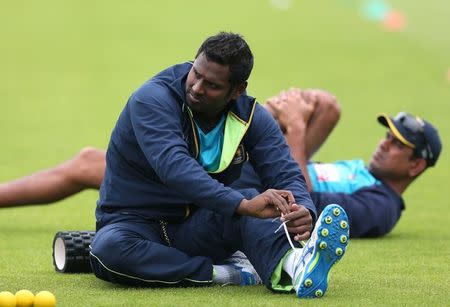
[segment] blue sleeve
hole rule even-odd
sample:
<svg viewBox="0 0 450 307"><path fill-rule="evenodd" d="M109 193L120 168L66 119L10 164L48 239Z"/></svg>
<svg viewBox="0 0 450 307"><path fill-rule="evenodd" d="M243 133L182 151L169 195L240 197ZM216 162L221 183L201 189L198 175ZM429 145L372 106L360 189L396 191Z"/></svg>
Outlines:
<svg viewBox="0 0 450 307"><path fill-rule="evenodd" d="M293 159L290 153L290 150L278 125L270 114L262 106L258 104L255 109L252 122L248 132L249 136L247 146L249 153L249 160L261 180L264 190L271 188L276 189L288 190L292 192L297 203L304 206L309 209L314 221L316 217L316 209L312 202L306 186L305 180L298 165Z"/></svg>
<svg viewBox="0 0 450 307"><path fill-rule="evenodd" d="M348 215L350 226L350 233L351 237L377 237L385 235L393 229L400 217L403 206L403 202L398 198L376 187L372 188L368 187L359 190L352 194L316 192L311 192L311 196L320 213L327 204L337 204L344 208Z"/></svg>
<svg viewBox="0 0 450 307"><path fill-rule="evenodd" d="M188 146L183 137L182 128L182 115L180 105L164 91L165 89L154 86L152 94L145 97L132 97L130 104L130 114L133 128L137 141L150 165L163 183L183 198L199 206L207 208L221 214L233 215L237 207L244 197L241 193L225 186L209 176L196 160L189 154Z"/></svg>

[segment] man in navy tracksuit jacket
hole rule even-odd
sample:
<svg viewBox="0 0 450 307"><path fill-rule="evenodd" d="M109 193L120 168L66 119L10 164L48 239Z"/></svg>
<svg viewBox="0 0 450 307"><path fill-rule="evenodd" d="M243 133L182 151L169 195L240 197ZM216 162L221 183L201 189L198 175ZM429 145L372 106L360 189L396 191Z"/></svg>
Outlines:
<svg viewBox="0 0 450 307"><path fill-rule="evenodd" d="M213 46L235 41L248 47L238 34L221 33L208 39L201 47L194 63L186 63L170 67L148 81L131 95L113 130L107 152L107 164L96 211L97 233L92 244L91 263L96 276L107 281L135 285L207 285L213 281L213 263L222 261L237 250L244 251L267 286L277 290L273 275L281 260L291 248L283 231L274 232L280 225L280 221L271 219L284 213L289 230L297 241L307 239L312 231L311 226L316 217L316 210L307 191L304 179L297 165L292 158L279 127L270 114L251 97L244 94L248 73L244 80L236 83L245 85L233 87L233 76L225 74L240 67L233 64L221 65L221 61L207 56L208 41ZM208 172L198 161L202 151L199 131L208 131L217 125L219 118L224 118L222 148L218 166ZM250 160L267 191L255 197L227 186L239 177L242 164ZM225 100L219 95L226 92Z"/></svg>

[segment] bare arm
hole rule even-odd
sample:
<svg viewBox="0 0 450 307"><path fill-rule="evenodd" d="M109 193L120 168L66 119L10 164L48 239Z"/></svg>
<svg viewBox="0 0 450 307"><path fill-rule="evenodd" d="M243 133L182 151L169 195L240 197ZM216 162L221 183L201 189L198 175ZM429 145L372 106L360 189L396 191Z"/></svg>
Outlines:
<svg viewBox="0 0 450 307"><path fill-rule="evenodd" d="M306 145L307 125L315 107L315 100L308 101L303 98L302 93L299 89L292 89L286 92L282 92L279 96L269 99L267 103L267 107L277 120L284 133L285 138L290 148L292 156L299 166L302 171L309 191L311 189L311 184L308 172L306 167L308 158L306 151Z"/></svg>
<svg viewBox="0 0 450 307"><path fill-rule="evenodd" d="M286 141L291 149L291 153L294 159L298 164L301 170L306 182L309 192L312 188L311 182L307 168L307 163L308 163L306 151L306 124L300 122L294 125L287 127L285 135Z"/></svg>
<svg viewBox="0 0 450 307"><path fill-rule="evenodd" d="M323 90L317 89L310 89L308 90L302 90L302 97L307 101L314 103L314 109L308 121L306 131L305 142L306 140L305 151L307 160L310 160L313 154L319 150L319 149L331 133L338 122L341 114L339 103L333 95Z"/></svg>
<svg viewBox="0 0 450 307"><path fill-rule="evenodd" d="M290 147L292 155L301 169L310 190L311 186L309 175L306 167L307 163L324 142L338 122L340 115L340 107L335 97L326 91L313 89L313 90L290 89L282 92L278 95L269 99L265 106L278 122Z"/></svg>

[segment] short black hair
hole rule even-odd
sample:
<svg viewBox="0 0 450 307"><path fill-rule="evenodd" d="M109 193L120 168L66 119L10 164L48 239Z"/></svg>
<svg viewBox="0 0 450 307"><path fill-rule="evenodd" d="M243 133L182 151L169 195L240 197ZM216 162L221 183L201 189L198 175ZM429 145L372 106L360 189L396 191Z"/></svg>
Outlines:
<svg viewBox="0 0 450 307"><path fill-rule="evenodd" d="M203 53L209 61L212 61L222 65L229 66L230 72L230 85L233 87L248 80L253 67L253 55L248 45L241 35L229 32L219 32L219 33L206 39L200 47L196 55L196 58Z"/></svg>

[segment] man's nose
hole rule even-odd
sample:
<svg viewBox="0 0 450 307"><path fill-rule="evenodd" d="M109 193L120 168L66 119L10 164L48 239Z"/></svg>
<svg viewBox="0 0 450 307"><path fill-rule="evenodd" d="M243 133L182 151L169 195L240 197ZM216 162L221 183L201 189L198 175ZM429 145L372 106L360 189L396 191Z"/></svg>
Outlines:
<svg viewBox="0 0 450 307"><path fill-rule="evenodd" d="M390 146L391 142L389 138L384 138L382 141L381 139L380 146L383 150L388 150L389 146Z"/></svg>
<svg viewBox="0 0 450 307"><path fill-rule="evenodd" d="M194 93L194 94L198 95L202 95L203 93L203 87L202 80L196 80L196 81L192 86L192 90Z"/></svg>

